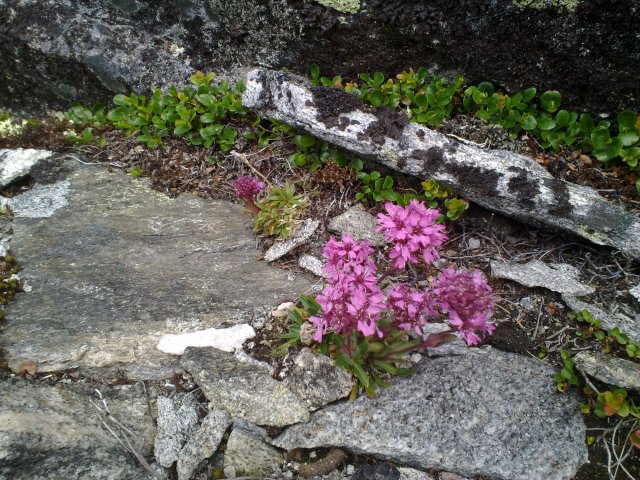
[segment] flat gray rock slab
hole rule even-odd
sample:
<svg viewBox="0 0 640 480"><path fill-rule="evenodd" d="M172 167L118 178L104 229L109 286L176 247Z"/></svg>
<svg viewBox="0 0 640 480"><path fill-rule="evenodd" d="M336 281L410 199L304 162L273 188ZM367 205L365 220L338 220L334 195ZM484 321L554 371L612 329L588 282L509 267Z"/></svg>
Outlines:
<svg viewBox="0 0 640 480"><path fill-rule="evenodd" d="M226 445L224 460L225 467L233 467L236 474L249 476L253 478L267 476L271 476L280 472L280 465L285 462L282 453L267 443L267 435L265 430L242 420L236 420Z"/></svg>
<svg viewBox="0 0 640 480"><path fill-rule="evenodd" d="M591 294L596 290L592 287L584 284L579 281L580 270L568 264L547 264L537 260L533 260L524 264L510 263L499 260L495 260L490 263L491 264L491 277L511 280L528 287L543 287L558 293L578 296L582 296Z"/></svg>
<svg viewBox="0 0 640 480"><path fill-rule="evenodd" d="M14 198L14 204L33 206L18 209L13 222L13 253L23 269L19 275L33 287L31 293L19 294L7 310L6 328L0 340L10 367L16 372L23 361L35 361L40 372L77 368L136 379L156 379L169 377L180 368L177 357L157 350L156 345L161 335L188 333L242 322L242 315L296 296L312 285L303 277L297 277L259 261L254 236L246 227L241 206L226 201L206 201L188 194L173 199L151 189L146 179L134 179L122 173L110 173L101 167L77 166L65 178Z"/></svg>
<svg viewBox="0 0 640 480"><path fill-rule="evenodd" d="M31 172L31 169L40 163L48 160L57 155L53 152L44 150L24 149L0 149L0 188L4 188L14 181L26 176Z"/></svg>
<svg viewBox="0 0 640 480"><path fill-rule="evenodd" d="M366 211L363 205L358 203L341 214L333 218L330 222L328 227L330 231L342 234L350 234L354 239L371 241L372 245L380 247L386 245L386 242L383 235L374 231L378 226L376 218L370 213Z"/></svg>
<svg viewBox="0 0 640 480"><path fill-rule="evenodd" d="M58 479L73 480L147 480L148 476L132 455L126 451L103 425L91 400L102 407L102 402L91 386L80 384L51 386L17 378L11 379L0 379L0 478L10 480ZM104 386L99 388L112 414L136 435L135 444L142 455L149 455L155 434L155 428L148 412L147 402L142 386L138 384L112 388Z"/></svg>
<svg viewBox="0 0 640 480"><path fill-rule="evenodd" d="M197 407L191 396L181 395L172 399L163 396L157 397L157 433L154 444L154 455L158 463L165 467L170 467L178 460L178 456L182 448L198 429L198 418Z"/></svg>
<svg viewBox="0 0 640 480"><path fill-rule="evenodd" d="M568 295L562 295L563 300L569 308L576 312L586 310L590 312L594 318L601 320L603 329L608 330L618 327L621 332L625 334L634 342L640 341L640 312L636 312L632 317L619 312L609 312L600 307L582 300L574 296Z"/></svg>
<svg viewBox="0 0 640 480"><path fill-rule="evenodd" d="M632 361L593 351L582 351L575 354L574 359L576 368L600 381L610 385L640 391L640 364Z"/></svg>
<svg viewBox="0 0 640 480"><path fill-rule="evenodd" d="M380 389L374 400L363 396L352 402L340 402L313 413L308 422L289 427L271 443L285 449L337 446L358 453L367 453L402 464L424 469L448 470L470 477L481 475L503 480L567 480L572 478L580 466L587 461L584 425L577 398L571 395L559 395L553 388L554 368L533 359L495 350L474 350L465 355L425 359L417 366L417 375L404 379L396 379L389 389Z"/></svg>
<svg viewBox="0 0 640 480"><path fill-rule="evenodd" d="M263 366L242 362L232 354L212 348L198 348L188 347L181 359L182 365L194 378L214 408L226 410L232 415L246 420L257 425L276 426L280 427L307 420L309 416L307 405L283 383L272 378L269 370Z"/></svg>
<svg viewBox="0 0 640 480"><path fill-rule="evenodd" d="M264 259L265 262L272 262L282 257L308 241L321 223L318 220L306 219L302 224L297 232L290 239L277 242L273 245L265 252Z"/></svg>

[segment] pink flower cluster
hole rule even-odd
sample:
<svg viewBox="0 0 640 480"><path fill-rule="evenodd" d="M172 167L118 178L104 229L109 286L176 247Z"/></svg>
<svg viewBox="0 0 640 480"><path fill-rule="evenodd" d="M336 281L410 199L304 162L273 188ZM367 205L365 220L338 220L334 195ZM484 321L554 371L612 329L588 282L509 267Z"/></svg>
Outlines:
<svg viewBox="0 0 640 480"><path fill-rule="evenodd" d="M243 200L247 202L253 202L255 196L259 193L264 189L264 183L260 182L256 178L249 176L242 176L234 181L232 185L234 189L237 196Z"/></svg>
<svg viewBox="0 0 640 480"><path fill-rule="evenodd" d="M407 263L415 264L419 263L418 254L428 265L440 257L436 249L447 240L444 225L435 223L436 219L441 215L437 209L427 209L424 203L412 199L408 206L403 207L389 203L384 204L388 215L378 213L378 221L380 225L375 231L379 233L384 232L385 239L393 244L389 255L393 262L392 264L395 269L404 269Z"/></svg>
<svg viewBox="0 0 640 480"><path fill-rule="evenodd" d="M386 297L377 284L377 267L371 259L373 248L369 242L355 240L346 233L341 241L331 238L325 246L323 252L326 262L324 270L327 275L327 284L317 299L323 314L308 319L316 328L315 339L320 342L324 335L330 331L349 337L355 330L367 337L375 335L382 338L386 332L379 328L378 322L385 313L393 317L393 326L406 331L411 330L422 335L425 323L441 314L448 314L448 324L470 345L477 344L482 337L493 332L495 327L489 320L493 312L493 294L482 273L477 270L469 272L451 267L443 270L429 288L423 290L402 282L389 289ZM389 215L379 214L378 219L381 226L376 230L384 231L386 239L393 243L390 255L394 269L404 268L407 263L418 263L418 253L427 264L438 258L436 249L447 239L443 225L433 223L439 215L437 210L427 209L422 202L413 201L405 208L386 203L385 208Z"/></svg>
<svg viewBox="0 0 640 480"><path fill-rule="evenodd" d="M331 238L324 247L323 254L327 260L324 270L328 277L328 284L317 298L323 312L322 316L308 319L316 328L315 340L320 341L328 330L349 336L355 329L367 337L375 334L382 335L377 326L381 313L386 307L383 293L377 285L376 266L370 259L373 250L369 242L354 240L350 235L344 235L342 241Z"/></svg>
<svg viewBox="0 0 640 480"><path fill-rule="evenodd" d="M493 313L493 295L492 290L479 270L468 272L450 267L442 271L432 286L432 290L436 303L444 313L448 313L449 323L454 330L458 331L467 344L472 345L479 343L480 339L478 332L484 336L493 332L496 326L488 321Z"/></svg>

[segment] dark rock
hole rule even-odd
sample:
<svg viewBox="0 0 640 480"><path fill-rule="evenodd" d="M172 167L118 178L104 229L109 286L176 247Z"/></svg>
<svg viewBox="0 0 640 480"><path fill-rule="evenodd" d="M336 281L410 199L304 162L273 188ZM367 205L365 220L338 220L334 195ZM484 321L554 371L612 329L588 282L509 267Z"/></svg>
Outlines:
<svg viewBox="0 0 640 480"><path fill-rule="evenodd" d="M90 385L80 383L49 385L17 378L9 379L0 379L0 478L10 480L31 480L44 478L72 480L147 480L148 476L132 454L128 453L104 426L92 402L103 408L102 400ZM114 388L102 385L98 388L109 409L116 419L136 436L131 439L142 455L150 455L155 431L142 384Z"/></svg>
<svg viewBox="0 0 640 480"><path fill-rule="evenodd" d="M534 225L541 225L578 235L596 244L613 246L640 259L640 218L607 201L593 189L556 179L529 157L503 150L489 150L465 144L415 123L406 124L386 114L384 109L376 109L357 103L357 98L344 91L334 90L335 100L340 96L349 107L338 116L349 121L349 126L343 129L334 126L326 119L337 114L323 103L317 101L319 87L312 87L284 73L257 69L248 73L246 90L243 96L244 104L262 114L306 130L315 136L359 154L372 158L390 168L420 178L431 177L463 196L486 208ZM375 126L376 133L371 133L371 126Z"/></svg>
<svg viewBox="0 0 640 480"><path fill-rule="evenodd" d="M110 173L100 167L77 165L67 178L50 185L41 185L13 198L14 215L12 249L22 268L20 275L34 289L28 294L19 294L7 309L5 329L0 340L10 367L16 371L23 361L36 361L40 372L79 368L86 371L136 379L168 378L181 368L176 357L159 351L155 345L164 334L178 334L241 323L244 314L276 304L309 288L310 284L304 277L290 278L290 274L259 261L253 234L246 229L241 206L223 201L206 201L188 194L172 199L150 188L146 179L135 180L123 173Z"/></svg>
<svg viewBox="0 0 640 480"><path fill-rule="evenodd" d="M388 464L375 465L365 466L358 469L351 478L351 480L399 480L401 475L398 469Z"/></svg>
<svg viewBox="0 0 640 480"><path fill-rule="evenodd" d="M379 391L374 399L363 396L352 402L339 402L313 413L309 421L289 427L271 443L284 449L330 447L344 448L356 454L369 454L387 460L424 469L450 470L472 478L479 475L504 480L567 480L573 477L580 466L587 461L584 426L577 397L557 395L553 388L554 368L534 359L494 350L471 349L466 355L422 359L418 365L416 375L405 379L395 379L391 387Z"/></svg>
<svg viewBox="0 0 640 480"><path fill-rule="evenodd" d="M114 93L141 92L153 84L160 86L182 82L193 70L218 70L237 65L258 65L275 68L288 67L298 73L307 73L311 64L316 62L327 75L341 74L354 79L359 72L380 70L389 76L409 67L425 66L446 75L464 74L471 83L490 80L512 91L534 86L540 91L556 89L562 93L566 106L599 113L637 107L640 100L640 46L637 41L638 9L636 0L609 2L605 0L479 0L474 2L441 0L422 2L415 0L302 0L192 0L183 2L138 0L65 0L1 0L0 7L0 104L26 109L64 108L74 101L90 103L106 99Z"/></svg>

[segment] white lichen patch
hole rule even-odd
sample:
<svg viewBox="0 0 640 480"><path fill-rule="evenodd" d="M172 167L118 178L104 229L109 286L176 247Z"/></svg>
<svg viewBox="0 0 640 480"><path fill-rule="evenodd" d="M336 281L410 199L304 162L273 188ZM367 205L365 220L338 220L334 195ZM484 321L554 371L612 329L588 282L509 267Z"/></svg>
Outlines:
<svg viewBox="0 0 640 480"><path fill-rule="evenodd" d="M241 324L226 328L212 328L189 333L179 334L165 334L159 340L156 346L158 350L175 355L182 355L187 347L211 347L228 352L232 352L240 348L245 341L252 338L256 335L254 328L247 324Z"/></svg>
<svg viewBox="0 0 640 480"><path fill-rule="evenodd" d="M522 8L531 8L539 10L549 8L553 8L565 10L571 12L575 11L577 7L581 2L583 0L513 0L513 4Z"/></svg>
<svg viewBox="0 0 640 480"><path fill-rule="evenodd" d="M50 217L58 210L67 206L68 202L67 197L70 185L69 181L66 180L49 185L37 185L32 189L13 198L11 206L13 213L15 217L32 218L45 218Z"/></svg>
<svg viewBox="0 0 640 480"><path fill-rule="evenodd" d="M345 13L349 13L354 14L359 12L360 6L360 0L316 0L316 2L326 7L331 8L340 12Z"/></svg>

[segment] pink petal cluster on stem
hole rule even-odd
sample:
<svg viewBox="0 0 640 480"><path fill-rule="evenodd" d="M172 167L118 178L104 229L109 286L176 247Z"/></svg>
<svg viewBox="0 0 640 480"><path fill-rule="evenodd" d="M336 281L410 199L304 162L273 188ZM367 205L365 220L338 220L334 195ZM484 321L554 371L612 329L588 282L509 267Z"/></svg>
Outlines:
<svg viewBox="0 0 640 480"><path fill-rule="evenodd" d="M243 200L249 202L253 202L256 195L261 192L264 188L264 183L251 176L241 176L234 181L232 185L234 189L237 196Z"/></svg>
<svg viewBox="0 0 640 480"><path fill-rule="evenodd" d="M412 199L408 206L403 207L389 203L384 204L387 214L378 214L378 222L380 226L375 231L379 233L383 231L385 239L393 244L389 255L392 260L392 266L396 269L404 269L407 264L417 264L421 257L428 265L440 257L436 249L444 243L447 239L444 225L435 222L441 213L436 209L426 208L425 204Z"/></svg>

